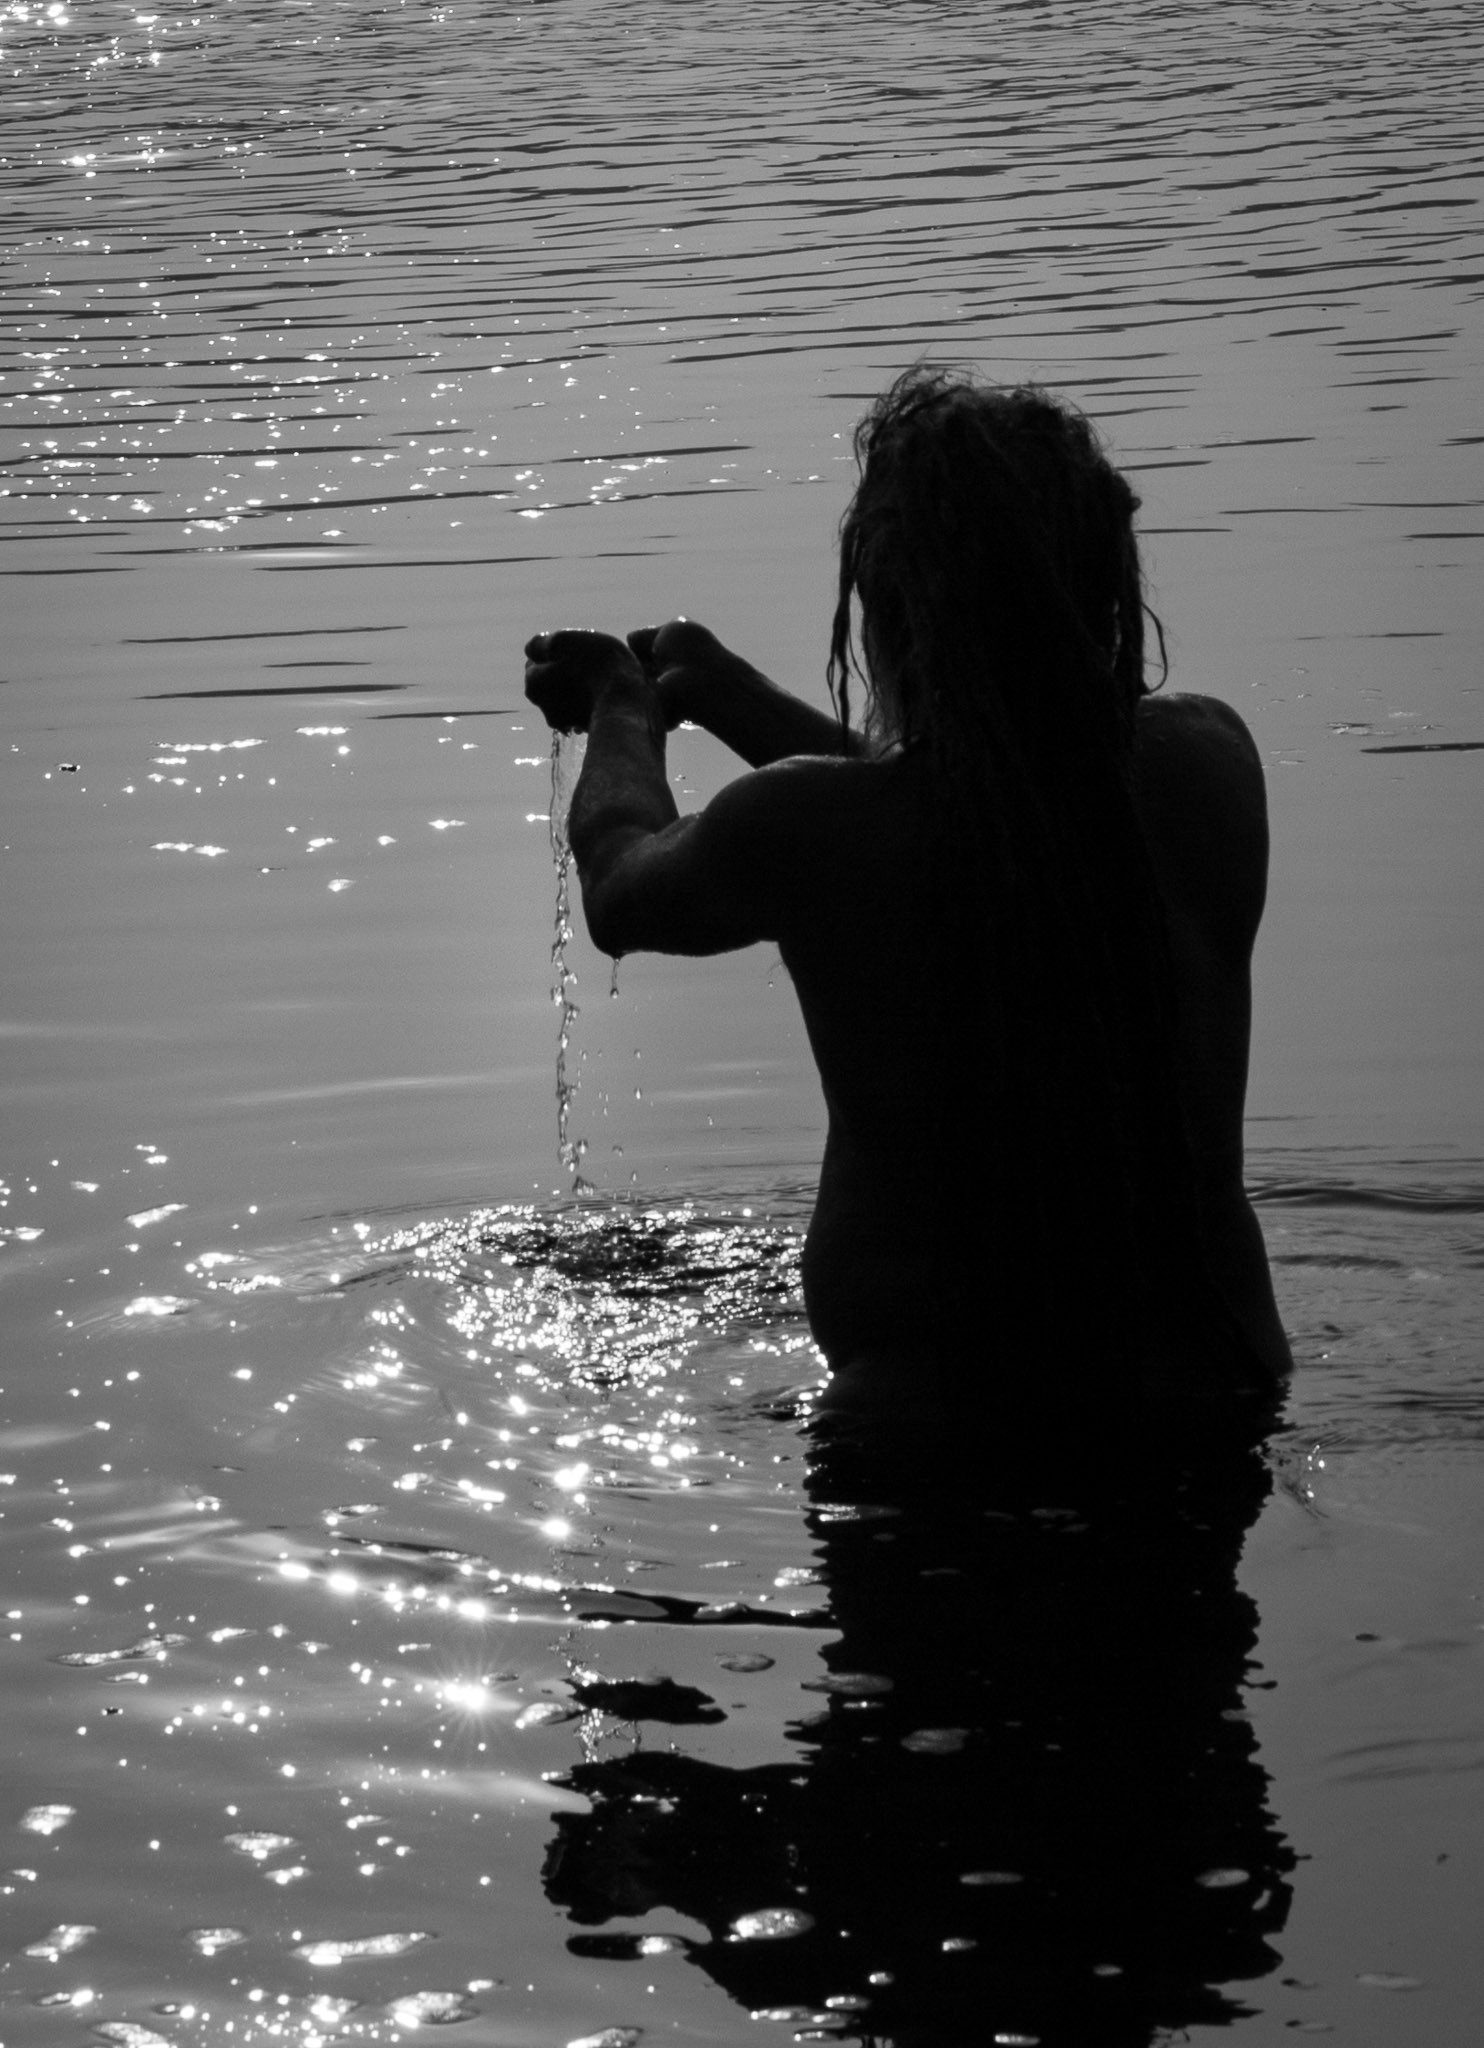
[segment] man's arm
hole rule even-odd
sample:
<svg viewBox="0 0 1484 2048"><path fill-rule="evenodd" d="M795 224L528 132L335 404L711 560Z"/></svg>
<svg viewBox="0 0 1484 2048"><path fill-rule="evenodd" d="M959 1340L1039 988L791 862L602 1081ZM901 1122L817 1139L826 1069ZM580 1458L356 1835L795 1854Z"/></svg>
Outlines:
<svg viewBox="0 0 1484 2048"><path fill-rule="evenodd" d="M569 812L568 833L581 881L586 921L594 943L615 956L640 949L701 955L737 948L774 934L768 828L777 801L770 796L778 771L733 783L698 815L679 818L665 773L666 718L659 692L623 643L601 634L568 632L534 638L528 645L527 694L557 730L587 730L588 746Z"/></svg>
<svg viewBox="0 0 1484 2048"><path fill-rule="evenodd" d="M661 627L640 629L628 635L629 644L660 692L668 725L688 722L701 726L756 769L796 755L866 757L873 751L864 736L841 725L838 719L787 693L695 621L676 619Z"/></svg>
<svg viewBox="0 0 1484 2048"><path fill-rule="evenodd" d="M1181 1097L1203 1201L1241 1197L1243 1123L1251 1020L1251 959L1265 894L1268 854L1265 785L1259 756L1240 717L1219 699L1174 693L1145 699L1139 708L1134 755L1135 796L1164 909L1177 997L1176 1055Z"/></svg>
<svg viewBox="0 0 1484 2048"><path fill-rule="evenodd" d="M588 744L570 807L567 836L584 883L615 865L634 844L673 825L679 817L667 780L665 764L666 729L660 702L654 689L631 660L627 671L617 663L596 692L587 727Z"/></svg>
<svg viewBox="0 0 1484 2048"><path fill-rule="evenodd" d="M682 817L655 831L620 821L621 805L584 816L581 847L573 832L586 923L594 945L616 957L639 950L698 956L738 949L779 935L782 900L769 847L770 812L766 784L787 766L752 772L722 790L701 812Z"/></svg>

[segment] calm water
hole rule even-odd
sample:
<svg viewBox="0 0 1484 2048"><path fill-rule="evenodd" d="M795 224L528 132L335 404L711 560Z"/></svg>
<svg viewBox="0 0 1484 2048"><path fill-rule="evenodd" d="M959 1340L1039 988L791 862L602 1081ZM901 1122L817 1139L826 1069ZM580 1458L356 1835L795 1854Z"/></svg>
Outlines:
<svg viewBox="0 0 1484 2048"><path fill-rule="evenodd" d="M854 4L215 4L185 12L3 4L3 603L5 1373L0 1459L6 1586L5 2043L389 2040L443 2022L474 2043L1040 2040L1465 2042L1477 2031L1484 1563L1479 962L1481 215L1477 11L1460 5ZM1094 1474L1047 1446L945 1445L934 1471L861 1476L809 1449L814 1360L796 1289L822 1114L791 992L774 959L607 964L577 935L557 962L550 747L519 699L520 642L559 622L622 627L685 609L821 700L833 539L863 400L921 352L1059 385L1096 415L1135 481L1177 682L1235 702L1269 762L1276 866L1260 961L1249 1162L1301 1371L1262 1456L1143 1454ZM678 735L671 758L689 802L730 772L710 741ZM559 1158L556 988L568 997L566 1164Z"/></svg>

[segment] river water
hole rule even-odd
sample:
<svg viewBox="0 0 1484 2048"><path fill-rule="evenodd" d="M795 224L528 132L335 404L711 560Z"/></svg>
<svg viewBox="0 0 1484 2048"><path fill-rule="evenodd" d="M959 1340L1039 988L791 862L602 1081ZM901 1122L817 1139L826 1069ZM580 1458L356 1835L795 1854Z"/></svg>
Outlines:
<svg viewBox="0 0 1484 2048"><path fill-rule="evenodd" d="M1464 2042L1478 2027L1484 1561L1479 962L1481 205L1478 12L1440 0L1370 5L766 0L760 5L215 0L190 10L4 0L3 462L5 990L3 1543L6 1567L5 2043L389 2040L443 2022L471 2042L1041 2041ZM1275 874L1259 962L1248 1162L1300 1371L1262 1453L1143 1454L1090 1474L1051 1445L944 1444L935 1468L861 1480L809 1446L813 1355L796 1283L823 1116L791 992L774 958L608 963L560 933L548 737L520 703L520 643L536 628L693 616L822 702L834 528L850 486L849 429L869 395L919 354L1059 386L1089 409L1134 480L1176 685L1222 694L1249 719L1269 770ZM682 805L731 772L711 741L676 735Z"/></svg>

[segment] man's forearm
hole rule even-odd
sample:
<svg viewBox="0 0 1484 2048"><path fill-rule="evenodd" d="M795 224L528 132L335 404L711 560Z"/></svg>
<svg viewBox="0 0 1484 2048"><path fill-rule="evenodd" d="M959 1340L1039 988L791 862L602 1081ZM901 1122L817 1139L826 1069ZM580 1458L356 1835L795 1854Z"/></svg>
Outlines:
<svg viewBox="0 0 1484 2048"><path fill-rule="evenodd" d="M572 801L569 819L569 840L584 880L614 847L628 843L636 833L660 832L679 815L666 779L664 721L656 695L649 685L621 678L607 685L597 699L589 725L587 751Z"/></svg>
<svg viewBox="0 0 1484 2048"><path fill-rule="evenodd" d="M756 769L793 756L854 754L866 751L862 737L842 727L838 720L786 692L741 658L728 655L725 663L686 666L666 695L669 716L701 726Z"/></svg>

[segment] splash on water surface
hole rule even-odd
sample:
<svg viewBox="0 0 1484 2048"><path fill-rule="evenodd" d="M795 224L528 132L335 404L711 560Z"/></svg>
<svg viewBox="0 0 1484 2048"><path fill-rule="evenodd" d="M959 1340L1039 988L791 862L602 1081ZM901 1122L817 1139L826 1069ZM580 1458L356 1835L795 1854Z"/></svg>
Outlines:
<svg viewBox="0 0 1484 2048"><path fill-rule="evenodd" d="M152 1299L175 1282L168 1319L134 1318L107 1273L79 1320L81 1429L17 1458L12 1496L65 1551L48 1593L38 1572L17 1609L15 1726L81 1798L27 1808L18 1825L110 1870L143 1838L159 1900L145 1944L176 2044L262 2020L308 2043L332 2022L292 1973L354 1968L367 1993L336 2022L375 2040L417 2025L476 2023L490 1888L513 1849L490 1850L490 1817L518 1823L534 1874L551 1814L575 1804L553 1767L635 1740L636 1714L735 1744L735 1706L710 1703L718 1655L741 1636L732 1689L779 1670L811 1677L826 1615L806 1567L812 1540L776 1468L779 1416L803 1413L820 1368L799 1305L800 1200L754 1215L699 1203L507 1205L446 1217L331 1223L299 1243L161 1246L152 1254ZM109 1910L88 1913L90 1986L64 1990L124 2041L156 2027L110 1993L129 1932ZM83 1940L75 1910L36 1913L27 1969L52 1971ZM434 1987L400 1976L416 1943L436 1938L454 1968ZM268 1972L286 1984L258 2013L247 1990ZM684 1939L654 1934L647 1955L684 1951ZM173 1477L156 1478L166 1441ZM648 1634L643 1657L619 1644Z"/></svg>

